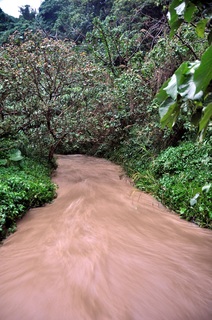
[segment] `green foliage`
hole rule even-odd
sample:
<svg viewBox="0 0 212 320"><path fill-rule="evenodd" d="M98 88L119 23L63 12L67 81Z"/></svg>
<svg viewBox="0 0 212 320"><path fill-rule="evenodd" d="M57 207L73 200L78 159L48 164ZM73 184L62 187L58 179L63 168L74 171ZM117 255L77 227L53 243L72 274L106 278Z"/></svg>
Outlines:
<svg viewBox="0 0 212 320"><path fill-rule="evenodd" d="M14 32L16 23L17 23L18 19L15 18L10 16L3 12L1 8L0 9L0 44L1 44L7 41L8 38L11 33Z"/></svg>
<svg viewBox="0 0 212 320"><path fill-rule="evenodd" d="M140 56L144 57L144 54L152 49L157 42L160 36L166 32L167 26L165 22L165 16L162 9L162 1L158 1L157 5L154 1L135 1L114 1L110 14L103 20L99 16L92 20L92 31L86 35L86 41L90 50L94 55L97 61L102 63L112 71L115 76L119 75L120 71L125 68L131 66L131 61L136 60L136 56Z"/></svg>
<svg viewBox="0 0 212 320"><path fill-rule="evenodd" d="M209 47L203 55L201 62L197 61L193 62L194 63L185 62L180 66L171 78L171 79L164 83L157 97L157 99L160 104L159 113L160 111L161 122L163 126L167 126L171 128L175 123L179 114L181 109L186 109L191 108L193 119L199 123L199 131L205 130L209 123L212 114L210 104L208 101L211 95L208 91L208 87L212 78L211 66L212 64L212 47ZM199 119L194 116L198 113Z"/></svg>
<svg viewBox="0 0 212 320"><path fill-rule="evenodd" d="M80 1L76 0L72 1L66 0L61 1L53 0L44 0L41 4L37 18L40 25L40 28L51 34L51 35L61 39L72 39L79 43L85 38L86 33L92 29L92 22L93 18L97 16L101 19L104 19L107 14L110 10L113 1L104 1L88 0Z"/></svg>
<svg viewBox="0 0 212 320"><path fill-rule="evenodd" d="M161 153L157 159L152 164L154 174L158 184L157 196L170 208L176 211L183 217L200 225L212 228L212 207L211 202L212 190L210 187L212 180L212 162L211 143L209 141L202 145L186 142L175 148L171 147Z"/></svg>
<svg viewBox="0 0 212 320"><path fill-rule="evenodd" d="M46 32L50 32L51 33L55 32L54 28L57 23L58 25L58 19L61 19L61 15L64 10L69 11L69 7L70 3L68 0L59 1L55 0L44 0L46 1L42 1L42 2L39 9L38 20L41 28L43 28ZM67 23L67 21L64 27L64 29Z"/></svg>
<svg viewBox="0 0 212 320"><path fill-rule="evenodd" d="M17 143L17 139L15 137L12 139L8 139L10 138L4 139L3 137L0 141L0 166L4 166L8 167L15 164L19 166L21 166L23 158L23 156L21 150L18 148L21 147L21 142Z"/></svg>
<svg viewBox="0 0 212 320"><path fill-rule="evenodd" d="M23 158L21 154L21 151L17 149L9 153L3 155L3 158L0 159L0 166L4 166L9 165L12 163L17 162L15 163L20 163Z"/></svg>
<svg viewBox="0 0 212 320"><path fill-rule="evenodd" d="M129 0L131 1L123 0L119 0L117 1L113 1L113 6L110 15L116 17L117 25L120 25L122 32L128 31L135 32L140 34L142 46L142 50L150 50L157 41L159 35L163 34L164 30L165 23L166 0L160 0L156 1L152 0L142 0L144 1L136 0Z"/></svg>
<svg viewBox="0 0 212 320"><path fill-rule="evenodd" d="M20 14L19 18L15 18L7 15L0 9L0 44L3 44L8 42L10 37L14 32L18 31L21 35L22 37L24 36L24 32L29 29L34 31L38 28L37 24L36 15L36 11L29 6L30 5L26 5L21 7L20 8Z"/></svg>
<svg viewBox="0 0 212 320"><path fill-rule="evenodd" d="M10 29L14 28L15 23L17 20L17 19L10 16L4 13L0 7L0 33Z"/></svg>
<svg viewBox="0 0 212 320"><path fill-rule="evenodd" d="M20 42L19 33L13 36L10 43L0 50L1 59L0 63L1 67L0 78L2 82L0 89L0 94L2 101L0 132L1 137L22 133L29 145L29 149L40 150L43 155L48 154L51 160L55 150L67 152L77 152L102 153L104 149L121 140L127 132L123 129L136 121L142 121L147 117L146 112L147 102L151 100L151 91L148 87L148 75L141 77L138 70L128 69L115 77L105 68L93 62L86 52L72 44L59 40L43 39L41 33L25 33L25 42ZM21 86L22 90L16 90Z"/></svg>
<svg viewBox="0 0 212 320"><path fill-rule="evenodd" d="M90 51L95 55L96 60L106 66L111 70L114 75L119 74L115 68L117 60L117 66L126 64L130 54L129 50L130 48L130 38L129 33L122 34L120 28L118 27L111 26L111 21L113 21L112 17L106 18L104 22L97 18L94 19L93 22L94 25L92 33L87 35L87 43L88 41Z"/></svg>
<svg viewBox="0 0 212 320"><path fill-rule="evenodd" d="M113 20L113 25L115 28L119 27L121 33L130 34L129 39L133 37L137 34L136 40L134 42L133 50L150 50L164 32L165 20L165 15L163 10L166 6L166 0L159 0L156 2L152 0L140 1L136 0L126 1L120 1L106 0L108 1L86 0L81 1L75 0L71 1L67 0L43 0L37 13L27 5L20 8L21 15L16 21L13 26L7 25L6 30L9 32L0 32L0 39L1 43L8 40L8 36L12 34L16 30L23 34L26 30L42 30L46 36L50 36L56 39L71 39L80 44L85 38L87 33L93 30L93 19L97 18L101 21L110 16L110 20ZM141 29L142 34L139 33Z"/></svg>
<svg viewBox="0 0 212 320"><path fill-rule="evenodd" d="M27 158L22 159L22 163L21 167L16 164L17 156L20 160L20 154L17 153L12 155L14 162L8 167L0 167L0 241L7 235L15 230L17 221L24 215L29 208L40 206L52 200L55 196L55 185L51 183L49 176L50 174L50 167L44 163L39 163L34 160Z"/></svg>
<svg viewBox="0 0 212 320"><path fill-rule="evenodd" d="M21 7L20 6L19 10L23 19L31 21L35 19L36 13L37 12L28 5L26 5Z"/></svg>
<svg viewBox="0 0 212 320"><path fill-rule="evenodd" d="M32 146L46 147L47 152L51 159L55 148L64 138L70 130L70 119L73 111L79 98L79 94L74 93L75 89L80 86L80 94L82 83L81 69L85 67L86 62L79 58L77 53L74 51L72 43L66 43L49 39L43 39L41 33L25 33L25 42L20 42L20 35L16 34L12 37L11 42L5 47L0 49L1 60L0 64L1 68L0 76L2 83L0 87L0 92L2 104L1 114L2 120L0 126L0 136L14 135L20 131L30 139ZM21 86L22 90L18 90ZM75 103L71 102L75 99Z"/></svg>
<svg viewBox="0 0 212 320"><path fill-rule="evenodd" d="M113 1L111 0L104 1L90 0L85 0L81 1L75 0L71 1L67 0L43 0L39 8L38 13L35 11L28 5L20 7L20 16L18 20L14 18L15 22L11 25L12 17L8 20L5 14L3 18L6 23L2 23L4 27L2 31L0 22L0 43L8 42L8 37L15 31L17 31L23 35L25 31L34 30L42 30L45 35L57 39L71 39L80 44L84 38L87 32L92 30L92 21L94 17L98 16L101 20L105 18L110 11Z"/></svg>
<svg viewBox="0 0 212 320"><path fill-rule="evenodd" d="M208 34L208 40L210 37L211 31L207 28L207 24L208 24L211 18L211 4L205 1L185 0L187 1L181 0L173 0L170 5L168 15L170 27L171 28L170 35L173 36L182 24L185 22L189 23L193 20L195 20L194 15L195 12L198 16L198 21L195 28L196 30L197 35L202 38L204 37L204 33L207 32Z"/></svg>
<svg viewBox="0 0 212 320"><path fill-rule="evenodd" d="M151 82L151 87L154 88L154 93L157 93L160 88L165 81L170 78L183 61L186 61L193 58L193 54L188 46L182 43L180 39L176 37L171 39L167 36L166 36L159 39L157 43L154 47L145 57L145 61L141 65L141 72L145 75L147 71ZM204 42L200 43L196 37L194 31L188 28L185 32L184 37L184 41L191 43L194 50L200 54L201 54L205 47Z"/></svg>
<svg viewBox="0 0 212 320"><path fill-rule="evenodd" d="M154 194L156 193L158 186L153 173L151 169L151 164L160 148L160 144L162 133L158 127L152 123L148 123L147 118L145 123L132 125L130 129L127 137L114 150L110 150L110 153L106 155L111 160L117 163L122 165L128 175L134 180L135 186L144 191ZM156 145L153 145L152 141L155 141Z"/></svg>
<svg viewBox="0 0 212 320"><path fill-rule="evenodd" d="M157 139L152 135L155 130L155 136L158 136L158 145L164 143L164 137L158 128L149 125L145 127L137 125L132 127L128 136L118 147L109 154L109 158L114 161L123 166L127 174L133 179L135 186L141 190L152 194L166 206L179 214L183 218L193 222L202 227L212 228L212 208L211 204L212 190L211 186L212 180L212 151L210 138L205 139L204 143L200 144L192 142L184 142L176 147L170 147L162 151L153 147L152 142Z"/></svg>
<svg viewBox="0 0 212 320"><path fill-rule="evenodd" d="M202 139L211 120L212 114L211 102L212 60L212 47L209 40L209 46L202 55L201 61L188 62L184 62L167 82L165 82L156 98L160 105L159 109L162 126L167 126L171 128L175 123L182 109L183 111L191 114L191 122L194 124L199 126L199 132ZM175 34L177 29L181 26L184 21L191 22L193 14L197 9L196 5L191 1L173 0L170 6L169 17L169 21L171 29L171 37ZM207 32L207 24L209 21L209 17L202 20L199 20L196 26L196 34L203 39L205 31ZM203 11L207 13L209 11L205 10Z"/></svg>

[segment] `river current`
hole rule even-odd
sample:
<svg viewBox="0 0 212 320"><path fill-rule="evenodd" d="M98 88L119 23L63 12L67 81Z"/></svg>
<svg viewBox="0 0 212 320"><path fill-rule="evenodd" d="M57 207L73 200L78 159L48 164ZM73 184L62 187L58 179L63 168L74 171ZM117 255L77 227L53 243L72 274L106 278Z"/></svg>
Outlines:
<svg viewBox="0 0 212 320"><path fill-rule="evenodd" d="M0 247L0 320L212 320L212 232L198 227L181 219L166 209L152 197L135 189L119 167L103 159L77 155L70 156L57 156L59 166L52 180L58 184L58 196L52 203L40 208L32 209L18 224L18 230L6 239Z"/></svg>

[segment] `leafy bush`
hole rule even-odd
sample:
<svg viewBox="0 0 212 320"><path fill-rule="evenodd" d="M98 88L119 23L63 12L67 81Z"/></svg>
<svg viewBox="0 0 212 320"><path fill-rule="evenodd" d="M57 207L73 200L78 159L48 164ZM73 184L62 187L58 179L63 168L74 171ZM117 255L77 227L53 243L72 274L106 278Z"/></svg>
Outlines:
<svg viewBox="0 0 212 320"><path fill-rule="evenodd" d="M191 142L183 142L178 146L174 147L170 147L162 151L154 149L151 143L153 128L146 126L146 128L134 126L129 133L128 138L123 141L120 146L113 150L108 156L110 160L122 165L128 175L133 179L135 186L141 190L152 194L165 205L179 214L183 218L193 222L203 227L212 228L212 205L211 201L212 195L212 142L210 138L202 144ZM150 138L148 140L148 131ZM164 144L162 139L161 144Z"/></svg>
<svg viewBox="0 0 212 320"><path fill-rule="evenodd" d="M211 142L208 141L201 145L190 142L186 142L175 148L171 147L161 153L152 165L153 172L158 182L157 195L162 202L180 214L182 217L194 222L201 226L212 228L212 205L211 201L212 193L212 189L211 185L212 179L212 153Z"/></svg>
<svg viewBox="0 0 212 320"><path fill-rule="evenodd" d="M153 194L156 192L157 184L151 169L149 169L149 165L153 160L156 156L156 149L152 144L152 140L154 140L153 135L158 133L156 125L153 128L153 125L147 123L144 127L137 124L132 126L130 130L126 139L123 140L119 146L106 155L109 159L121 165L129 176L132 178L136 186L137 187L142 190Z"/></svg>
<svg viewBox="0 0 212 320"><path fill-rule="evenodd" d="M55 185L51 181L49 177L50 173L50 167L46 164L38 163L33 160L24 158L21 163L21 166L14 163L8 167L0 166L0 241L7 235L15 230L16 226L16 221L24 215L29 208L40 206L52 200L55 195Z"/></svg>

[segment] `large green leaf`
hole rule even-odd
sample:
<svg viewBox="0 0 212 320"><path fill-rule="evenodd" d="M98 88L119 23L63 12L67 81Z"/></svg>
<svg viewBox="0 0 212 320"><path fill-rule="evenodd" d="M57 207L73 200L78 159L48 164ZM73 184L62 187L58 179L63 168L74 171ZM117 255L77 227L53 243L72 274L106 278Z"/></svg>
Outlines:
<svg viewBox="0 0 212 320"><path fill-rule="evenodd" d="M170 32L170 36L172 37L183 21L183 17L185 6L185 1L179 0L173 0L171 4L170 4L168 16L169 20L169 24L171 29Z"/></svg>
<svg viewBox="0 0 212 320"><path fill-rule="evenodd" d="M156 98L159 104L160 103L161 103L168 98L168 94L167 93L164 89L168 84L170 80L169 78L163 85L160 89L157 95L156 94Z"/></svg>
<svg viewBox="0 0 212 320"><path fill-rule="evenodd" d="M159 92L159 97L158 101L162 102L170 96L173 100L177 100L179 94L183 99L183 101L190 100L200 99L202 97L202 93L200 92L196 93L196 85L193 80L193 75L200 64L200 63L197 59L197 61L191 63L189 62L185 62L179 67L171 78L166 84L166 86L163 86L163 92Z"/></svg>
<svg viewBox="0 0 212 320"><path fill-rule="evenodd" d="M190 100L198 100L203 97L202 96L202 92L196 92L196 85L193 79L193 75L200 65L200 61L196 60L195 62L184 62L178 69L175 73L177 77L178 81L178 92L183 99L183 101Z"/></svg>
<svg viewBox="0 0 212 320"><path fill-rule="evenodd" d="M195 10L196 10L196 6L191 2L189 2L184 12L184 18L186 22L191 22L192 17Z"/></svg>
<svg viewBox="0 0 212 320"><path fill-rule="evenodd" d="M199 132L206 128L208 125L212 117L212 102L208 104L204 110L204 113L200 121L199 126Z"/></svg>
<svg viewBox="0 0 212 320"><path fill-rule="evenodd" d="M206 92L205 91L209 84L212 79L212 44L204 53L202 56L201 62L198 68L195 70L194 75L194 80L196 87L196 93L198 93L200 91Z"/></svg>
<svg viewBox="0 0 212 320"><path fill-rule="evenodd" d="M168 98L164 103L162 103L159 109L159 111L161 119L161 123L162 127L168 126L166 127L172 128L175 123L180 111L180 107L178 103L173 100L172 98Z"/></svg>
<svg viewBox="0 0 212 320"><path fill-rule="evenodd" d="M177 15L179 16L183 16L186 9L186 2L184 1L179 1L178 7L177 5L174 9L175 10Z"/></svg>
<svg viewBox="0 0 212 320"><path fill-rule="evenodd" d="M173 37L177 30L183 22L183 19L179 19L177 20L170 25L171 26L170 35L171 39Z"/></svg>
<svg viewBox="0 0 212 320"><path fill-rule="evenodd" d="M196 32L198 36L198 37L203 38L204 38L205 28L207 23L209 19L203 19L199 21L196 26Z"/></svg>
<svg viewBox="0 0 212 320"><path fill-rule="evenodd" d="M187 22L191 22L192 17L195 10L196 10L196 6L191 2L187 0L186 1L180 0L175 0L170 4L168 16L169 20L169 24L171 29L170 32L170 34L171 38L184 20Z"/></svg>
<svg viewBox="0 0 212 320"><path fill-rule="evenodd" d="M178 87L184 83L186 79L188 71L189 71L188 62L184 62L176 71L172 77L165 82L156 97L156 98L159 103L163 103L168 97L171 97L175 100L177 97L178 91Z"/></svg>
<svg viewBox="0 0 212 320"><path fill-rule="evenodd" d="M166 91L167 95L170 96L174 101L177 97L178 90L177 83L177 78L175 74L173 74L173 75L168 83L168 85L162 90Z"/></svg>
<svg viewBox="0 0 212 320"><path fill-rule="evenodd" d="M210 46L212 43L212 29L208 35L208 42Z"/></svg>
<svg viewBox="0 0 212 320"><path fill-rule="evenodd" d="M197 93L196 92L196 86L193 80L193 76L191 76L186 79L186 82L179 87L179 93L180 95L183 99L183 101L192 100L198 100L202 98L203 94L202 90Z"/></svg>
<svg viewBox="0 0 212 320"><path fill-rule="evenodd" d="M188 75L190 71L190 67L189 62L185 62L183 63L182 63L178 69L177 69L175 73L177 80L177 86L179 87L185 82Z"/></svg>

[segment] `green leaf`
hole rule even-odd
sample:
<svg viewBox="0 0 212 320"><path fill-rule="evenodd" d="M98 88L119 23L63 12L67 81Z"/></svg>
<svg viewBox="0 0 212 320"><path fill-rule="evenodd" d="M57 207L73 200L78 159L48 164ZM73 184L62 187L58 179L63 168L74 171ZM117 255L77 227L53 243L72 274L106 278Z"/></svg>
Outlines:
<svg viewBox="0 0 212 320"><path fill-rule="evenodd" d="M21 151L20 150L16 150L11 154L10 155L9 160L17 162L15 161L20 161L24 158L21 156Z"/></svg>
<svg viewBox="0 0 212 320"><path fill-rule="evenodd" d="M211 45L212 43L212 29L208 35L208 39L207 37L209 45Z"/></svg>
<svg viewBox="0 0 212 320"><path fill-rule="evenodd" d="M183 68L179 67L176 73L178 76L179 81L179 85L178 92L183 99L183 101L190 100L198 100L202 98L203 93L202 91L198 92L196 92L196 83L194 82L193 75L200 65L200 63L197 59L196 61L191 63L189 62L185 62Z"/></svg>
<svg viewBox="0 0 212 320"><path fill-rule="evenodd" d="M184 14L184 18L186 22L191 22L192 16L196 8L196 6L191 2L189 2L185 10Z"/></svg>
<svg viewBox="0 0 212 320"><path fill-rule="evenodd" d="M204 112L199 124L199 132L206 128L209 123L211 118L212 118L212 102L208 104L204 110Z"/></svg>
<svg viewBox="0 0 212 320"><path fill-rule="evenodd" d="M178 103L173 100L172 98L169 98L165 100L159 108L159 112L161 119L161 123L162 127L168 126L166 127L172 128L172 127L175 123L180 111L180 107Z"/></svg>
<svg viewBox="0 0 212 320"><path fill-rule="evenodd" d="M7 165L7 161L8 163L7 159L0 159L0 166L4 166Z"/></svg>
<svg viewBox="0 0 212 320"><path fill-rule="evenodd" d="M196 32L198 36L198 37L203 38L204 38L204 34L206 25L209 19L203 19L199 21L196 26Z"/></svg>
<svg viewBox="0 0 212 320"><path fill-rule="evenodd" d="M199 61L196 61L192 63L188 62L184 62L176 71L172 77L169 81L166 87L162 89L166 92L168 96L172 97L172 99L176 100L178 96L179 93L181 97L182 97L184 101L189 100L201 99L202 95L201 93L196 94L196 85L193 80L193 75L196 69L199 67L200 63Z"/></svg>
<svg viewBox="0 0 212 320"><path fill-rule="evenodd" d="M190 69L189 68L189 63L184 61L176 71L172 77L165 82L156 97L156 98L159 103L163 103L170 95L173 99L176 99L177 97L177 93L178 87L184 83L186 79L188 73Z"/></svg>
<svg viewBox="0 0 212 320"><path fill-rule="evenodd" d="M172 38L180 26L183 22L183 19L178 19L178 20L174 22L170 25L171 27L170 34L170 38Z"/></svg>
<svg viewBox="0 0 212 320"><path fill-rule="evenodd" d="M205 92L206 89L212 79L212 46L210 46L204 53L202 56L200 65L199 66L195 71L194 74L194 80L196 87L196 92L197 94L200 90L201 91Z"/></svg>
<svg viewBox="0 0 212 320"><path fill-rule="evenodd" d="M175 104L175 101L173 99L169 98L167 98L161 105L159 108L159 112L161 120L165 115L166 115L170 107Z"/></svg>
<svg viewBox="0 0 212 320"><path fill-rule="evenodd" d="M187 75L189 72L190 71L189 62L185 62L183 63L182 63L178 69L177 69L175 73L177 80L177 86L179 87L185 82Z"/></svg>
<svg viewBox="0 0 212 320"><path fill-rule="evenodd" d="M178 90L177 85L177 78L175 74L173 74L173 75L168 83L168 85L164 88L164 92L165 90L168 96L169 95L174 101L177 97Z"/></svg>
<svg viewBox="0 0 212 320"><path fill-rule="evenodd" d="M169 10L168 16L170 28L171 28L170 33L171 38L184 20L181 18L181 13L184 13L185 6L185 2L181 0L173 0L170 5Z"/></svg>
<svg viewBox="0 0 212 320"><path fill-rule="evenodd" d="M164 100L168 98L168 94L167 93L164 89L168 84L170 80L169 78L162 86L159 91L157 95L156 96L156 101L157 99L158 103L162 103Z"/></svg>
<svg viewBox="0 0 212 320"><path fill-rule="evenodd" d="M203 92L201 91L197 93L196 92L196 86L193 80L193 76L190 76L184 84L179 87L179 93L183 99L183 101L192 100L198 100L202 98L203 94Z"/></svg>

